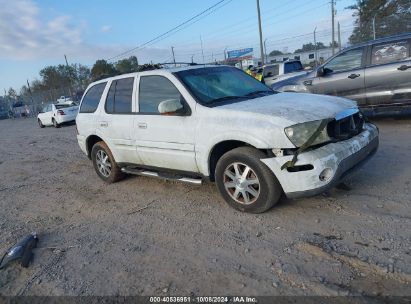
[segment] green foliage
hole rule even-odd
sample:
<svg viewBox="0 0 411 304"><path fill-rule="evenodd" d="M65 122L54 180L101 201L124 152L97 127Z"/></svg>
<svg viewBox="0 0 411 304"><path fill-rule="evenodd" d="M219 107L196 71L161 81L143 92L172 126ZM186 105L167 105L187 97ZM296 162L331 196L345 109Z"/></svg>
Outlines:
<svg viewBox="0 0 411 304"><path fill-rule="evenodd" d="M139 67L137 57L135 56L128 57L130 58L120 60L115 64L115 68L118 72L122 74L126 73L137 72Z"/></svg>
<svg viewBox="0 0 411 304"><path fill-rule="evenodd" d="M384 37L411 31L411 0L357 0L355 4L346 8L356 11L352 14L356 18L354 30L348 41L353 44L373 39L373 20L375 16L376 38Z"/></svg>
<svg viewBox="0 0 411 304"><path fill-rule="evenodd" d="M269 55L269 56L273 56L284 55L284 53L278 50L274 50L270 52Z"/></svg>
<svg viewBox="0 0 411 304"><path fill-rule="evenodd" d="M294 53L299 53L303 52L314 51L315 49L315 45L311 42L307 44L303 44L302 48L298 49L295 50ZM324 45L325 44L321 42L317 42L317 50L324 49L328 47Z"/></svg>
<svg viewBox="0 0 411 304"><path fill-rule="evenodd" d="M111 76L116 74L117 72L113 64L109 63L106 60L102 59L96 61L91 70L91 75L92 79L97 79L102 77L103 76Z"/></svg>

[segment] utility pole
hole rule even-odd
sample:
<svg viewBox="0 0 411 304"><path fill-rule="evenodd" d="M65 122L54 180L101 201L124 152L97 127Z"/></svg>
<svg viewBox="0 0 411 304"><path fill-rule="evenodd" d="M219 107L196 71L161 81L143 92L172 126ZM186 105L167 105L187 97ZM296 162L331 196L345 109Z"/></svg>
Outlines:
<svg viewBox="0 0 411 304"><path fill-rule="evenodd" d="M32 94L30 85L28 80L27 78L27 83L28 89L31 99L32 104L34 105L34 100Z"/></svg>
<svg viewBox="0 0 411 304"><path fill-rule="evenodd" d="M341 33L340 28L340 24L338 21L338 44L339 50L340 52L342 48L341 43Z"/></svg>
<svg viewBox="0 0 411 304"><path fill-rule="evenodd" d="M194 55L191 55L191 63L194 63L193 59Z"/></svg>
<svg viewBox="0 0 411 304"><path fill-rule="evenodd" d="M171 48L173 60L174 65L176 68L176 62L175 58L174 47L172 46Z"/></svg>
<svg viewBox="0 0 411 304"><path fill-rule="evenodd" d="M202 58L203 64L205 64L204 60L204 56L203 43L201 35L200 36L201 48L202 54Z"/></svg>
<svg viewBox="0 0 411 304"><path fill-rule="evenodd" d="M332 55L336 54L335 53L335 48L334 44L335 38L335 26L334 22L335 14L335 0L331 0L331 5L332 23L332 43L331 41L332 47Z"/></svg>
<svg viewBox="0 0 411 304"><path fill-rule="evenodd" d="M72 82L71 79L72 81L71 76L72 76L71 73L68 62L67 57L64 53L65 63L66 61L66 66L68 70L69 74L69 81L70 85L69 87L70 97L74 97L73 96L71 89L71 84Z"/></svg>
<svg viewBox="0 0 411 304"><path fill-rule="evenodd" d="M227 48L225 48L224 51L224 62L226 65L227 59Z"/></svg>
<svg viewBox="0 0 411 304"><path fill-rule="evenodd" d="M314 52L315 58L315 67L317 67L318 60L317 57L318 59L317 50L317 46L316 35L316 31L317 27L315 27L314 31L313 35L314 33L314 46L315 54Z"/></svg>
<svg viewBox="0 0 411 304"><path fill-rule="evenodd" d="M268 57L266 45L266 41L269 39L265 39L264 42L264 46L265 58L265 62L268 63Z"/></svg>
<svg viewBox="0 0 411 304"><path fill-rule="evenodd" d="M372 25L373 27L373 38L375 41L376 37L376 32L375 23L376 15L377 15L376 13L373 17Z"/></svg>
<svg viewBox="0 0 411 304"><path fill-rule="evenodd" d="M260 5L259 0L255 0L257 1L257 10L258 16L259 32L260 46L261 60L261 64L264 65L264 53L263 44L262 29L261 20Z"/></svg>

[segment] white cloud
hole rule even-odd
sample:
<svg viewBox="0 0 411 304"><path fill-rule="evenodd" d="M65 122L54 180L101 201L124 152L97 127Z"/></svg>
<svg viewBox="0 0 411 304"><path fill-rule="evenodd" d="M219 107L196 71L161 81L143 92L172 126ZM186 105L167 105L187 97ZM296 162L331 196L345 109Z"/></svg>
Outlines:
<svg viewBox="0 0 411 304"><path fill-rule="evenodd" d="M101 31L103 32L107 32L111 31L112 27L113 26L107 25L105 25L101 27Z"/></svg>
<svg viewBox="0 0 411 304"><path fill-rule="evenodd" d="M73 60L89 60L93 61L100 58L108 58L113 56L133 47L128 45L100 45L88 43L84 37L86 23L76 20L68 15L61 15L47 21L43 21L42 10L31 0L0 0L0 58L5 59L15 59L32 60L61 58L65 53ZM156 60L168 55L169 51L161 48L155 48L151 49L144 49L137 53L140 62ZM111 30L111 26L105 24L100 31L106 32Z"/></svg>

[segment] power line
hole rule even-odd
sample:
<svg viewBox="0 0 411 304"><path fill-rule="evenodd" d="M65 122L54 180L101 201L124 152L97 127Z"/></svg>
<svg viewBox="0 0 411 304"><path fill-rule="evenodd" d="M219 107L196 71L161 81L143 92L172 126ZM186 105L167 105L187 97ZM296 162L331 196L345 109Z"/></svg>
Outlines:
<svg viewBox="0 0 411 304"><path fill-rule="evenodd" d="M118 57L123 56L131 52L141 48L169 34L199 17L221 4L228 0L220 0L215 4L206 9L192 17L178 25L158 36L146 42L139 46L135 47L108 59L110 61Z"/></svg>

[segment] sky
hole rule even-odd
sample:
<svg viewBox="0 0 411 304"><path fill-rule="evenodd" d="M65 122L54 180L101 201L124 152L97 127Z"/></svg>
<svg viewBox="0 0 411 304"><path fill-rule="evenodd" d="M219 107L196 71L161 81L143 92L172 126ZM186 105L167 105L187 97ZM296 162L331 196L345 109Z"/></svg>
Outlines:
<svg viewBox="0 0 411 304"><path fill-rule="evenodd" d="M174 47L176 61L188 61L203 62L203 55L206 62L223 59L225 50L232 50L249 47L254 48L254 55L259 56L259 40L256 4L256 0L226 0L198 19L183 26L179 31L160 40L118 57L116 56L141 45L164 33L222 0L137 0L86 0L0 0L0 91L12 87L18 91L25 83L39 78L39 72L44 66L64 64L64 54L70 63L79 63L91 66L98 59L109 59L115 57L111 62L132 55L136 55L140 63L155 62L170 62L172 58L171 47ZM263 37L266 42L268 52L275 49L285 52L290 52L313 40L313 31L317 26L317 40L329 44L331 40L331 7L330 0L260 0ZM353 11L346 9L355 0L337 0L335 21L340 23L343 46L347 42L353 28Z"/></svg>

